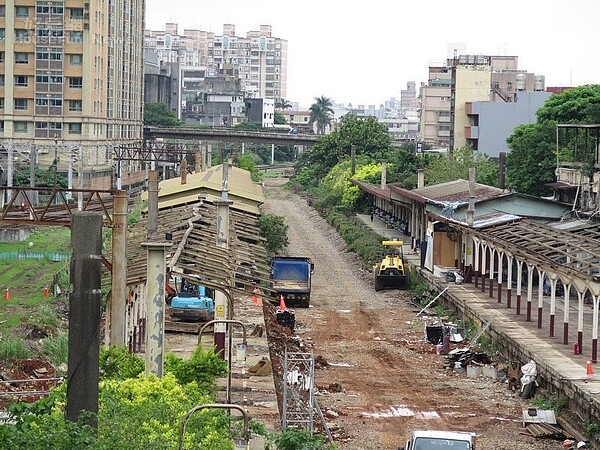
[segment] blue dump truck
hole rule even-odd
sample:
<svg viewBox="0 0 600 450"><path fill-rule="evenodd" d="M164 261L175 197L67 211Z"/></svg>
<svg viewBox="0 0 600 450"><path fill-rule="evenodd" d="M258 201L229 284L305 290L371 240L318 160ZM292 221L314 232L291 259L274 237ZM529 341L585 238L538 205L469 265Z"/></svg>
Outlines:
<svg viewBox="0 0 600 450"><path fill-rule="evenodd" d="M282 296L287 306L295 306L308 308L310 303L311 289L311 280L314 269L314 264L310 258L302 257L273 257L271 260L271 277L272 287L278 299Z"/></svg>

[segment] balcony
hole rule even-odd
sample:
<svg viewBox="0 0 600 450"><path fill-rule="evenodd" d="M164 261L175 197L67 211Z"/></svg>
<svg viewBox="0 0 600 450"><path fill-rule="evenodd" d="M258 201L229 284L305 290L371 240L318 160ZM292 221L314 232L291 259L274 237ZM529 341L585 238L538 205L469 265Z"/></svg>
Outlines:
<svg viewBox="0 0 600 450"><path fill-rule="evenodd" d="M479 139L479 127L475 126L466 126L465 129L465 138L468 139Z"/></svg>

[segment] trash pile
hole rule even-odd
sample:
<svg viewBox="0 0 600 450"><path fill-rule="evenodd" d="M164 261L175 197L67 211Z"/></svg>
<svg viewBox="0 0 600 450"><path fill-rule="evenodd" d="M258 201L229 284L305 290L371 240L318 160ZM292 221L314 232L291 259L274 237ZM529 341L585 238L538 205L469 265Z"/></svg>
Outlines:
<svg viewBox="0 0 600 450"><path fill-rule="evenodd" d="M275 313L277 323L281 326L288 328L293 332L295 327L295 316L294 312L288 309L283 310L277 310Z"/></svg>
<svg viewBox="0 0 600 450"><path fill-rule="evenodd" d="M445 357L445 362L444 364L447 369L465 368L470 365L475 364L480 366L491 364L492 362L488 355L483 352L477 352L466 347L464 348L458 348L450 351Z"/></svg>

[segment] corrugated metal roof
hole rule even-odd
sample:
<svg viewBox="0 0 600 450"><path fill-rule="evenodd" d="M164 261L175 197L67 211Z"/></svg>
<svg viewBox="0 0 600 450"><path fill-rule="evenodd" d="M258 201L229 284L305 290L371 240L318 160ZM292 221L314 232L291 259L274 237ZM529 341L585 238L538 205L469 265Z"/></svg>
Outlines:
<svg viewBox="0 0 600 450"><path fill-rule="evenodd" d="M420 197L424 200L443 202L458 202L463 201L468 202L469 192L469 180L458 179L453 181L447 182L412 190L412 193ZM510 195L510 193L498 188L478 183L474 183L476 202L496 198L505 195Z"/></svg>
<svg viewBox="0 0 600 450"><path fill-rule="evenodd" d="M379 198L386 199L390 200L391 191L388 189L382 189L379 187L354 179L349 179L350 183L357 186L362 190L366 192Z"/></svg>
<svg viewBox="0 0 600 450"><path fill-rule="evenodd" d="M222 187L222 164L199 173L194 173L187 176L186 184L181 184L181 177L161 181L159 184L158 203L159 210L183 205L196 204L200 195L211 201L220 199ZM233 201L231 208L247 212L256 215L260 214L260 205L265 201L264 190L260 184L253 181L249 172L239 168L230 166L228 174L228 200ZM141 195L142 200L147 200L149 193L145 192Z"/></svg>

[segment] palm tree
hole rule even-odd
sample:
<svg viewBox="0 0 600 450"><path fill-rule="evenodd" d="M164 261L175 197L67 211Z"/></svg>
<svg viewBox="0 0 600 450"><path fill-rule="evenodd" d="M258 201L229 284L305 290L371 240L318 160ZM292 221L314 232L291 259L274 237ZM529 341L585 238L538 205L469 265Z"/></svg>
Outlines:
<svg viewBox="0 0 600 450"><path fill-rule="evenodd" d="M322 96L314 99L317 101L310 108L310 119L309 123L312 125L316 123L317 127L317 134L324 134L326 126L331 125L331 117L334 113L332 106L332 102L328 97Z"/></svg>
<svg viewBox="0 0 600 450"><path fill-rule="evenodd" d="M275 104L275 108L281 109L284 111L289 108L292 108L293 105L287 100L283 98L281 98L277 100Z"/></svg>

